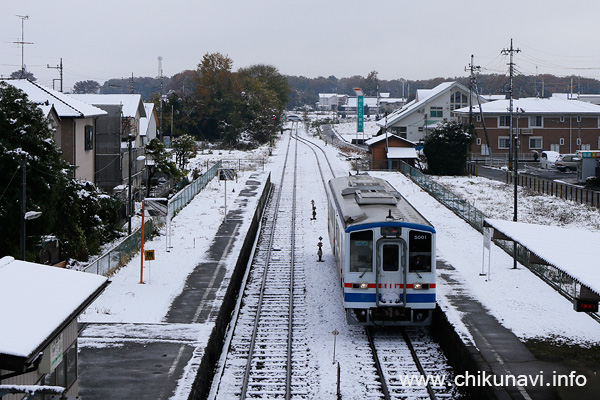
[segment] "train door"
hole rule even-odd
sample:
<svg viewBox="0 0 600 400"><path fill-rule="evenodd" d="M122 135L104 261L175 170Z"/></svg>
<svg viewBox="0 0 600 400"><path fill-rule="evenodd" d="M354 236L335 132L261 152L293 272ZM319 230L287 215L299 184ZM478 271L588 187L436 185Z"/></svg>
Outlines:
<svg viewBox="0 0 600 400"><path fill-rule="evenodd" d="M378 256L377 260L376 289L377 295L377 305L384 307L404 307L406 303L406 278L407 274L405 261L406 249L405 242L400 240L382 240L378 242L377 251Z"/></svg>

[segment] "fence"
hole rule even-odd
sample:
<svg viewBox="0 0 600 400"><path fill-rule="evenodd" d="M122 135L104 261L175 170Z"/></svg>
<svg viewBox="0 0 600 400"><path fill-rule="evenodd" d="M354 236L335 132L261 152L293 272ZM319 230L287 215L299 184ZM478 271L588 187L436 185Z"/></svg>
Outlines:
<svg viewBox="0 0 600 400"><path fill-rule="evenodd" d="M446 188L432 180L420 171L402 162L399 169L401 173L407 176L424 190L480 232L483 232L483 223L486 217L484 214L475 207ZM566 298L572 301L581 288L581 283L575 280L555 266L551 265L534 264L530 262L530 251L525 247L516 242L517 250L516 252L518 261ZM493 239L495 243L510 255L513 255L515 242L503 240ZM589 313L590 316L598 322L600 322L600 314L596 313Z"/></svg>
<svg viewBox="0 0 600 400"><path fill-rule="evenodd" d="M518 174L517 183L520 186L525 187L537 192L558 197L565 200L569 200L588 205L593 207L600 208L600 192L567 183L552 180L529 175ZM513 179L511 171L506 171L484 167L477 164L467 163L467 172L472 175L489 177L490 178L500 180L508 184L513 184Z"/></svg>
<svg viewBox="0 0 600 400"><path fill-rule="evenodd" d="M182 189L169 200L168 205L168 213L170 218L171 218L191 201L208 183L211 180L215 177L218 172L218 169L221 168L222 162L220 160L210 168L200 177Z"/></svg>
<svg viewBox="0 0 600 400"><path fill-rule="evenodd" d="M127 264L132 257L141 248L141 229L139 228L113 248L82 269L85 272L94 273L100 275L107 275L119 268ZM168 209L169 217L172 217L192 200L195 195L199 193L216 174L221 165L220 160L207 171L207 172L180 191L168 201ZM145 223L144 239L148 240L157 228L157 221L149 217Z"/></svg>
<svg viewBox="0 0 600 400"><path fill-rule="evenodd" d="M92 273L106 276L129 262L135 253L140 251L141 241L141 229L138 229L113 248L83 268L84 272ZM151 237L156 227L153 219L149 219L145 222L144 239L147 240Z"/></svg>

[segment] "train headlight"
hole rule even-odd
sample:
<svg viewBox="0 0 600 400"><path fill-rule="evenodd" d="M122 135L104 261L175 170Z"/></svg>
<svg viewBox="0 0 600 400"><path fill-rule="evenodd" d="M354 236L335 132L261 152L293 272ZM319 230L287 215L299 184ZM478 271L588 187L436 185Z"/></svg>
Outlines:
<svg viewBox="0 0 600 400"><path fill-rule="evenodd" d="M367 282L364 282L360 283L354 283L352 284L352 288L357 289L368 289L368 284Z"/></svg>
<svg viewBox="0 0 600 400"><path fill-rule="evenodd" d="M414 283L413 288L416 290L420 290L429 289L429 284L425 283Z"/></svg>

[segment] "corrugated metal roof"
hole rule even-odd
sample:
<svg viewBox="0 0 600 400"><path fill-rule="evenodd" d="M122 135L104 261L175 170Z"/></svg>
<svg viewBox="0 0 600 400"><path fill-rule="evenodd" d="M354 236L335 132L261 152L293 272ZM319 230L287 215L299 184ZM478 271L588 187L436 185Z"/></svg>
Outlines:
<svg viewBox="0 0 600 400"><path fill-rule="evenodd" d="M600 296L600 268L597 261L597 245L600 241L600 232L594 232L583 230L533 224L492 219L485 219L486 224L527 248L541 259L552 265L586 286Z"/></svg>

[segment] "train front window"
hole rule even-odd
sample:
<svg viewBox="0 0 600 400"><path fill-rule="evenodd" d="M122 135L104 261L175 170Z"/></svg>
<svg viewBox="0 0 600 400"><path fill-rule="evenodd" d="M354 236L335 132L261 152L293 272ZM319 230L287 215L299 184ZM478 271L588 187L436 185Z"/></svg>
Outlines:
<svg viewBox="0 0 600 400"><path fill-rule="evenodd" d="M365 231L352 232L350 235L350 261L349 272L367 272L372 271L373 265L373 232L369 230Z"/></svg>
<svg viewBox="0 0 600 400"><path fill-rule="evenodd" d="M431 233L418 231L409 231L409 272L431 272L432 256L432 237Z"/></svg>
<svg viewBox="0 0 600 400"><path fill-rule="evenodd" d="M399 267L399 246L395 244L386 244L382 246L382 267L383 271L398 271Z"/></svg>

